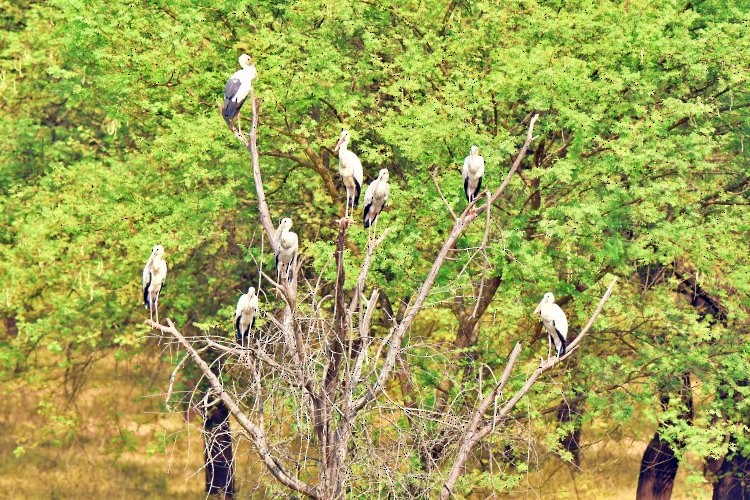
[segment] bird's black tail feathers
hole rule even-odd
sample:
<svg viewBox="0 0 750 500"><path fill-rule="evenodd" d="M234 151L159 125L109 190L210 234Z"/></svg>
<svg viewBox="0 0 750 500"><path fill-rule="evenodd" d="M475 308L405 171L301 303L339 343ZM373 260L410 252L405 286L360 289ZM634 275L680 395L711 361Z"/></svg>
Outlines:
<svg viewBox="0 0 750 500"><path fill-rule="evenodd" d="M143 296L145 307L150 310L150 304L149 291L151 284L151 279L149 274L149 281L145 286L143 292Z"/></svg>
<svg viewBox="0 0 750 500"><path fill-rule="evenodd" d="M229 121L235 118L239 113L241 107L244 102L244 100L240 102L236 102L232 99L225 99L224 103L223 114L225 119Z"/></svg>
<svg viewBox="0 0 750 500"><path fill-rule="evenodd" d="M469 179L467 176L464 180L464 192L466 196L468 202L471 202L471 198L468 187Z"/></svg>
<svg viewBox="0 0 750 500"><path fill-rule="evenodd" d="M358 207L359 200L361 192L361 187L360 183L355 180L356 192L354 202L354 207Z"/></svg>
<svg viewBox="0 0 750 500"><path fill-rule="evenodd" d="M565 355L567 346L567 343L565 337L561 334L559 330L556 330L556 333L561 344L557 357L559 358Z"/></svg>
<svg viewBox="0 0 750 500"><path fill-rule="evenodd" d="M371 209L371 205L372 204L368 205L364 208L363 222L365 228L369 228L371 223L372 222L368 220L368 215Z"/></svg>
<svg viewBox="0 0 750 500"><path fill-rule="evenodd" d="M481 189L482 183L482 177L480 177L479 180L478 184L472 196L472 202L477 197Z"/></svg>
<svg viewBox="0 0 750 500"><path fill-rule="evenodd" d="M289 283L293 282L294 268L293 263L293 259L288 263L287 270L287 278Z"/></svg>

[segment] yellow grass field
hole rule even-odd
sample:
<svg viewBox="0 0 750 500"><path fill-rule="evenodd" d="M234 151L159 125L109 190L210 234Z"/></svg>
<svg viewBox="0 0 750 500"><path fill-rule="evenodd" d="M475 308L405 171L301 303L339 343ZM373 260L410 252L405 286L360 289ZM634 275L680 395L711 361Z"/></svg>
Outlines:
<svg viewBox="0 0 750 500"><path fill-rule="evenodd" d="M35 426L40 420L36 395L6 386L0 416L0 488L3 498L33 499L82 498L173 498L196 499L205 498L204 485L202 439L196 423L187 423L181 413L160 413L156 397L144 397L138 377L162 381L165 388L169 377L168 366L164 363L157 364L115 363L106 360L96 363L76 405L81 416L79 431L60 446L49 444L33 445ZM581 470L573 473L569 465L552 458L542 470L532 472L514 495L501 495L507 498L542 499L634 499L640 458L646 445L646 440L601 441L586 445L591 433L584 430L584 449ZM260 467L246 441L242 441L237 448L237 498L258 498L271 497L262 486L272 480ZM702 499L711 497L711 487L687 485L685 467L680 467L673 499ZM122 434L131 437L132 448L116 453L118 441L115 437ZM164 441L160 436L166 436L168 444L164 449L154 452L154 445ZM20 441L26 451L17 458L13 453ZM644 430L644 436L650 436L652 430Z"/></svg>

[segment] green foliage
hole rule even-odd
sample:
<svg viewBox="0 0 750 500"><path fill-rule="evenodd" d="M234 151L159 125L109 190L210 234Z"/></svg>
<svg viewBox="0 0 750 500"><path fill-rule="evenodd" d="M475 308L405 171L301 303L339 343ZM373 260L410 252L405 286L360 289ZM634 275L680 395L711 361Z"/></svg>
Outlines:
<svg viewBox="0 0 750 500"><path fill-rule="evenodd" d="M417 393L408 396L423 408L441 403L435 389L470 351L469 366L501 371L511 346L519 339L526 345L523 357L534 364L546 345L530 312L546 290L571 299L565 306L573 332L580 329L595 307L607 274L619 275L622 282L574 364L542 381L518 409L536 415L559 402L561 389L575 387L586 392L586 421L619 428L645 421L664 426L666 438L704 457L726 453L725 435L737 438L738 453L746 453L748 348L737 340L747 333L750 290L747 136L750 45L748 6L710 2L601 2L597 4L526 1L499 6L494 2L425 2L242 2L96 3L68 0L40 3L0 1L4 34L0 49L0 285L0 380L21 382L48 398L61 385L64 402L44 407L49 441L66 444L75 431L73 403L93 357L124 356L150 349L139 292L140 271L154 242L166 247L169 276L161 301L164 313L179 323L231 334L228 320L239 291L257 281L259 265L272 269L272 257L260 253L260 228L247 155L228 134L215 106L240 51L250 52L259 71L261 165L274 221L291 214L300 235L305 276L329 286L335 277L331 246L344 192L332 199L327 183L337 176L331 149L343 125L353 133L352 148L363 161L367 182L384 166L391 170L392 196L378 226L392 231L377 253L367 287L379 287L394 307L413 296L453 223L432 179L433 175L454 212L465 207L459 171L471 144L478 144L488 166L483 186L495 190L499 186L524 135L528 113L542 111L533 152L492 212L485 273L503 278L481 325L478 343L458 356L453 349L455 298L476 293L483 257L470 258L483 236L483 220L467 231L441 273L410 341L419 345L408 354ZM722 306L721 318L707 316L674 294L687 275ZM367 235L360 227L352 229L347 254L347 288L354 285ZM519 483L516 472L494 478L478 470L461 484L509 492ZM673 381L690 372L696 406L693 420L687 423ZM646 269L668 274L679 267L681 276L643 282ZM540 417L535 432L557 438L548 420ZM117 435L112 449L130 449L133 436ZM453 386L453 396L474 386L471 378ZM508 385L520 387L525 372L519 372ZM673 394L662 407L660 393Z"/></svg>

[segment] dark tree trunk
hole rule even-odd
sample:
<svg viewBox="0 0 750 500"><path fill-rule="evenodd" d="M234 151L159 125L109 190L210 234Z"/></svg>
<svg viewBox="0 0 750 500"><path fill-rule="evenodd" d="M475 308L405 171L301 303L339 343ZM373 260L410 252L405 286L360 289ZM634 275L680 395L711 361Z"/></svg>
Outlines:
<svg viewBox="0 0 750 500"><path fill-rule="evenodd" d="M5 316L5 335L10 338L15 338L18 334L18 330L16 321L15 317L11 316Z"/></svg>
<svg viewBox="0 0 750 500"><path fill-rule="evenodd" d="M219 401L214 407L207 412L204 423L206 486L207 495L217 494L229 499L234 495L234 468L232 444L229 421L229 411L223 402Z"/></svg>
<svg viewBox="0 0 750 500"><path fill-rule="evenodd" d="M564 449L573 455L573 463L577 468L580 464L580 443L582 416L586 400L582 391L578 390L573 390L572 398L563 400L559 406L557 412L557 419L560 424L565 424L572 423L573 427L571 431L562 438L561 443Z"/></svg>
<svg viewBox="0 0 750 500"><path fill-rule="evenodd" d="M723 500L727 499L736 500L750 500L750 458L743 457L737 453L733 458L724 460L718 473L719 480L714 484L713 500Z"/></svg>
<svg viewBox="0 0 750 500"><path fill-rule="evenodd" d="M707 465L713 465L717 480L714 484L713 499L750 500L750 457L743 457L740 451L730 452L723 459ZM745 413L737 418L737 422L747 425L750 420ZM741 387L747 387L750 383L747 379L741 379L735 383ZM723 399L730 397L727 390L721 389L718 396ZM740 448L735 437L731 436L728 441L736 448ZM734 396L739 403L741 392L737 392Z"/></svg>
<svg viewBox="0 0 750 500"><path fill-rule="evenodd" d="M670 500L675 478L679 463L669 443L661 440L659 431L657 431L649 443L642 460L641 464L636 499L641 500Z"/></svg>
<svg viewBox="0 0 750 500"><path fill-rule="evenodd" d="M662 429L660 425L647 447L641 463L636 498L640 500L667 500L671 498L672 491L679 464L674 450L668 441L662 440L661 435ZM690 383L690 374L685 371L679 379L680 385L677 391L683 405L683 411L680 416L680 420L692 421L693 413L693 401ZM661 405L666 411L670 398L668 389L662 389Z"/></svg>

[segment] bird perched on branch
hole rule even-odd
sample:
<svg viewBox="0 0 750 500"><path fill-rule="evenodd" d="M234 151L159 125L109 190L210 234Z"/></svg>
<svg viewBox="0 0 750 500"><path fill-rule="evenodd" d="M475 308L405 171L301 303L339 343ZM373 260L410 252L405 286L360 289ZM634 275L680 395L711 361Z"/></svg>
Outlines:
<svg viewBox="0 0 750 500"><path fill-rule="evenodd" d="M163 258L164 254L164 248L160 245L155 245L149 258L143 270L142 279L142 288L145 307L150 311L150 319L153 321L155 314L157 323L159 322L158 309L158 302L159 294L166 280L167 270L167 265Z"/></svg>
<svg viewBox="0 0 750 500"><path fill-rule="evenodd" d="M339 163L339 172L343 180L347 195L347 201L345 217L348 217L350 205L352 208L352 213L358 204L363 180L363 167L357 155L348 149L348 145L350 140L350 133L346 130L342 129L340 137L334 148L334 153L338 153Z"/></svg>
<svg viewBox="0 0 750 500"><path fill-rule="evenodd" d="M364 203L365 206L363 219L365 228L369 228L375 222L375 231L378 216L385 207L389 194L389 173L387 169L381 169L377 179L370 184L365 194Z"/></svg>
<svg viewBox="0 0 750 500"><path fill-rule="evenodd" d="M252 80L256 78L257 74L256 68L252 63L250 56L246 54L242 54L239 58L239 62L241 69L235 72L229 79L225 87L223 113L225 120L230 122L239 115L240 110L246 99L252 87Z"/></svg>
<svg viewBox="0 0 750 500"><path fill-rule="evenodd" d="M534 311L534 314L539 314L542 322L548 334L549 344L548 359L551 351L551 346L554 342L556 353L556 357L561 357L565 354L567 345L568 322L564 312L555 302L554 295L548 291Z"/></svg>
<svg viewBox="0 0 750 500"><path fill-rule="evenodd" d="M254 328L259 303L255 288L251 286L246 294L241 295L237 304L235 317L236 333L236 338L237 342L243 345L246 343L250 330Z"/></svg>
<svg viewBox="0 0 750 500"><path fill-rule="evenodd" d="M470 151L470 155L465 158L462 171L462 175L464 182L464 191L468 202L472 203L479 193L481 186L484 173L484 158L478 154L478 147L472 144Z"/></svg>
<svg viewBox="0 0 750 500"><path fill-rule="evenodd" d="M276 260L277 282L279 282L279 277L283 271L289 283L293 280L299 241L297 234L291 231L292 223L291 218L283 218L276 232Z"/></svg>

